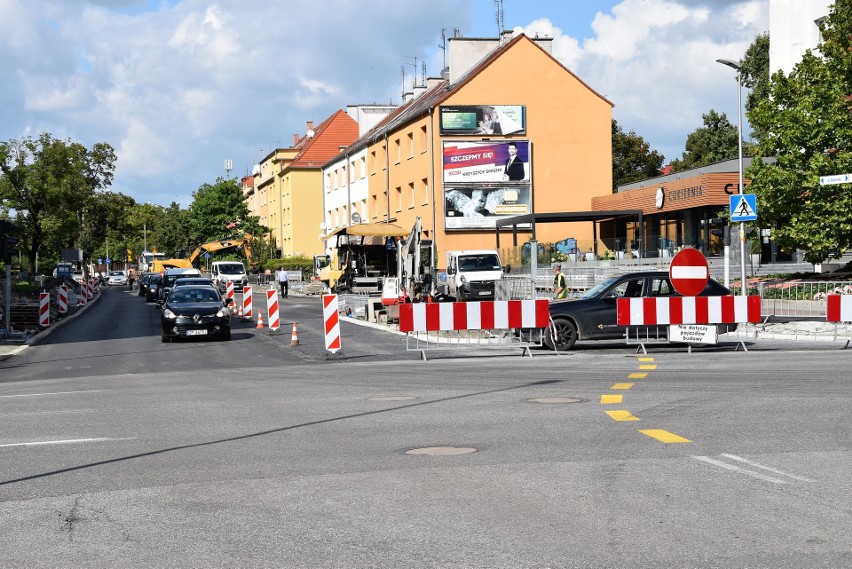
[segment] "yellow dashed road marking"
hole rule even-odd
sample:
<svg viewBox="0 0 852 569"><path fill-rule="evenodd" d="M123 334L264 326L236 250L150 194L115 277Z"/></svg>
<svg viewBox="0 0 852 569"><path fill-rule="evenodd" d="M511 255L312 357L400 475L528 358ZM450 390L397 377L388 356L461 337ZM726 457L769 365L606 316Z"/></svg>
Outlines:
<svg viewBox="0 0 852 569"><path fill-rule="evenodd" d="M641 433L665 443L688 443L693 441L662 429L647 429L645 430L640 430Z"/></svg>
<svg viewBox="0 0 852 569"><path fill-rule="evenodd" d="M610 387L611 390L627 390L631 388L634 384L632 383L617 383Z"/></svg>
<svg viewBox="0 0 852 569"><path fill-rule="evenodd" d="M639 419L626 410L614 410L612 411L605 411L609 416L616 421L638 421Z"/></svg>
<svg viewBox="0 0 852 569"><path fill-rule="evenodd" d="M602 394L600 404L607 404L622 403L622 394Z"/></svg>
<svg viewBox="0 0 852 569"><path fill-rule="evenodd" d="M658 367L656 365L650 364L643 364L645 365L640 365L640 369L645 370L654 370Z"/></svg>
<svg viewBox="0 0 852 569"><path fill-rule="evenodd" d="M639 356L638 361L643 362L653 362L655 358L651 357L640 357Z"/></svg>
<svg viewBox="0 0 852 569"><path fill-rule="evenodd" d="M641 379L645 378L649 374L645 373L633 373L628 376L629 379Z"/></svg>

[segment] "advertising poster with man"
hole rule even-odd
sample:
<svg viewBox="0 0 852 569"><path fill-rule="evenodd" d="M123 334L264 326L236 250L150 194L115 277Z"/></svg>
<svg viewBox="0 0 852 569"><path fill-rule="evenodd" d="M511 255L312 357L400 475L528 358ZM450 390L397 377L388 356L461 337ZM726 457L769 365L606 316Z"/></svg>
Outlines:
<svg viewBox="0 0 852 569"><path fill-rule="evenodd" d="M531 213L531 190L529 186L521 187L484 187L446 186L444 194L444 209L445 229L449 230L476 229L494 229L496 218L507 217Z"/></svg>
<svg viewBox="0 0 852 569"><path fill-rule="evenodd" d="M512 140L508 141L481 141L443 142L443 184L490 183L530 183L531 164L530 159L530 144L528 140Z"/></svg>
<svg viewBox="0 0 852 569"><path fill-rule="evenodd" d="M439 106L441 136L452 136L483 135L494 136L523 135L525 131L525 105L464 105L462 106Z"/></svg>

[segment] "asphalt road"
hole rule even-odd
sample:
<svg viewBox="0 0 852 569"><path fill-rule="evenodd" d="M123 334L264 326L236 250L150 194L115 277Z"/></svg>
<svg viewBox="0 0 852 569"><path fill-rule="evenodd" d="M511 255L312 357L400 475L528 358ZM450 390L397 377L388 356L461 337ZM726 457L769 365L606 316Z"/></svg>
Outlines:
<svg viewBox="0 0 852 569"><path fill-rule="evenodd" d="M314 345L313 317L318 299L291 299L290 315L306 320L299 347L289 348L289 337L266 336L249 323L228 342L159 343L155 310L139 297L110 289L97 306L44 341L0 365L0 567L852 567L852 483L850 479L850 350L776 343L751 346L750 351L661 349L645 357L614 343L589 346L564 357L538 353L532 358L457 353L423 363L400 349L400 337L345 324L344 351L349 337L357 338L343 360L329 360Z"/></svg>

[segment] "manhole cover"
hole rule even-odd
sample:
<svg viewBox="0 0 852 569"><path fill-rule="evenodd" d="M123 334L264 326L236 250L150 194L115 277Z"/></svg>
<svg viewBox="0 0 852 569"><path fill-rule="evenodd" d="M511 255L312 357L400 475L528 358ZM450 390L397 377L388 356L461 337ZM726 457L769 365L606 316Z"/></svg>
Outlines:
<svg viewBox="0 0 852 569"><path fill-rule="evenodd" d="M532 403L547 404L560 404L575 403L583 401L577 398L563 397L544 397L540 398L535 398L527 400Z"/></svg>
<svg viewBox="0 0 852 569"><path fill-rule="evenodd" d="M412 455L443 456L453 456L473 453L477 451L477 449L469 447L454 447L440 446L438 447L428 447L411 449L404 452L405 454Z"/></svg>
<svg viewBox="0 0 852 569"><path fill-rule="evenodd" d="M371 401L408 401L415 400L418 398L415 396L384 396L380 397L377 397L369 399Z"/></svg>

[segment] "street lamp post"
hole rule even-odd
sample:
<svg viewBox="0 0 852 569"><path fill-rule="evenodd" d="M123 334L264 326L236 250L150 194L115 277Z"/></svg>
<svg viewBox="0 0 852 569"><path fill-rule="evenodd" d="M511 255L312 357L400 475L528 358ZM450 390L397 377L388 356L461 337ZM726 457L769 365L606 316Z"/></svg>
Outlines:
<svg viewBox="0 0 852 569"><path fill-rule="evenodd" d="M742 66L734 61L723 59L717 59L716 61L737 71L738 93L738 165L739 196L743 194L743 168L742 129ZM747 296L745 253L745 227L744 222L740 222L740 246L741 292L741 296Z"/></svg>

